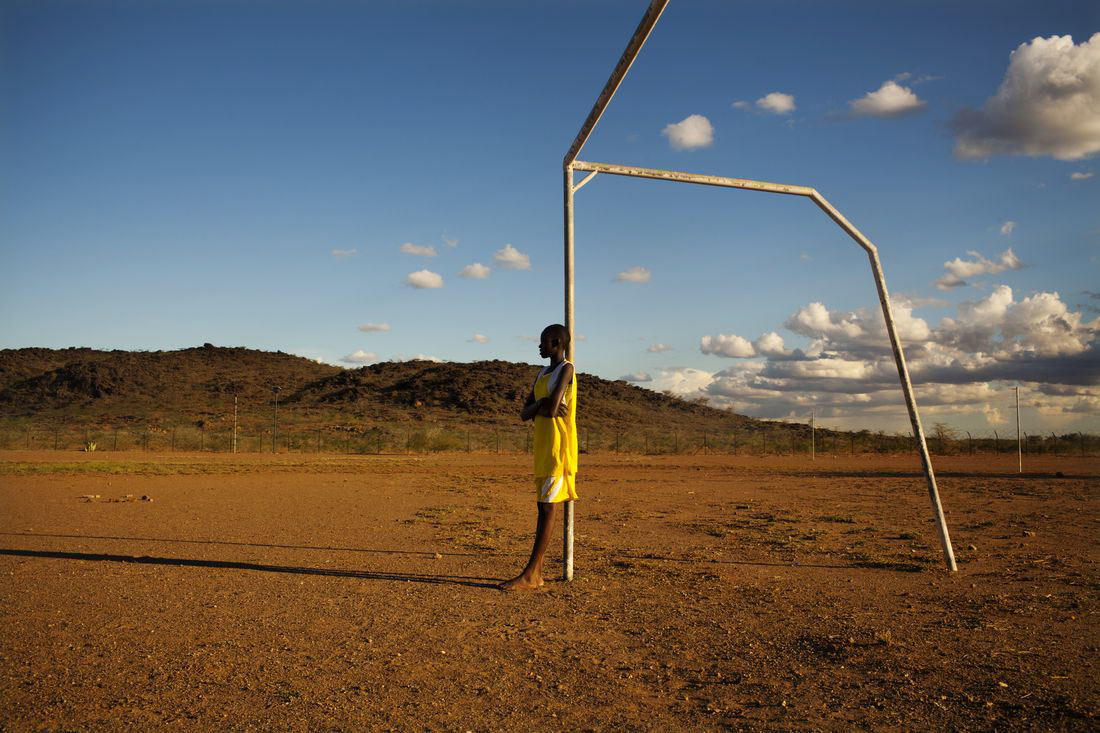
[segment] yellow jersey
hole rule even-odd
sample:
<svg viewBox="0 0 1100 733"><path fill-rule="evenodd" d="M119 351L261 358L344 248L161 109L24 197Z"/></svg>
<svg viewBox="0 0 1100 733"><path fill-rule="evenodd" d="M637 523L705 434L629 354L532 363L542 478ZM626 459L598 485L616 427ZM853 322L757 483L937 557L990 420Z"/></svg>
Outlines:
<svg viewBox="0 0 1100 733"><path fill-rule="evenodd" d="M569 408L565 417L545 417L538 414L534 419L534 471L536 479L562 476L571 477L576 474L578 465L578 447L576 423L577 381L575 371L573 378L564 391L562 402ZM543 367L534 383L533 393L536 400L549 397L557 386L564 365L571 362L563 361L554 367Z"/></svg>

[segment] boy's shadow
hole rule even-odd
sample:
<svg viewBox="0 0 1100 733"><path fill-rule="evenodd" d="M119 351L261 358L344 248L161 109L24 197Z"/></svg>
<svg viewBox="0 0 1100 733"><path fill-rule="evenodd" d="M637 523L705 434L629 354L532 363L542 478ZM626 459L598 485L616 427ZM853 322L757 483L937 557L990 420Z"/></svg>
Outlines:
<svg viewBox="0 0 1100 733"><path fill-rule="evenodd" d="M482 577L435 575L412 573L395 573L379 571L330 569L275 565L246 562L113 554L0 548L0 555L125 563L242 570L376 580L469 586L468 587L497 589L501 580Z"/></svg>

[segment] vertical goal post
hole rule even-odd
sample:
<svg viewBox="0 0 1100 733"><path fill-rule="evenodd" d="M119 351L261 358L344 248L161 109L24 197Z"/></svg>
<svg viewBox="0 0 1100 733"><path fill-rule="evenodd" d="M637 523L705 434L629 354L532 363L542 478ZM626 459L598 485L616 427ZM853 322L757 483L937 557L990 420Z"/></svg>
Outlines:
<svg viewBox="0 0 1100 733"><path fill-rule="evenodd" d="M927 484L928 492L941 543L946 567L954 573L957 567L932 465L905 358L893 317L891 303L877 249L873 244L814 188L733 178L583 161L577 157L638 54L669 0L651 0L643 17L563 161L565 320L570 336L568 359L574 360L575 327L574 310L574 194L600 173L615 175L781 194L808 198L853 239L868 256L900 382ZM563 579L569 582L573 579L574 514L572 501L567 501L563 524ZM588 172L578 184L574 182L574 171Z"/></svg>

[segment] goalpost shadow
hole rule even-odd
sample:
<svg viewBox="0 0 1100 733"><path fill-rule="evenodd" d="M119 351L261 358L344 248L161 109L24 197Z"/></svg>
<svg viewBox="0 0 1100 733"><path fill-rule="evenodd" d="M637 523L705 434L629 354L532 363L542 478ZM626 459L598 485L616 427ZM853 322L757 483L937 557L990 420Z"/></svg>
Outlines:
<svg viewBox="0 0 1100 733"><path fill-rule="evenodd" d="M472 576L458 576L361 570L348 570L281 565L250 562L119 554L40 550L28 550L0 548L0 556L26 557L106 562L252 571L385 581L423 583L439 585L457 585L470 587L496 589L499 585L500 579Z"/></svg>

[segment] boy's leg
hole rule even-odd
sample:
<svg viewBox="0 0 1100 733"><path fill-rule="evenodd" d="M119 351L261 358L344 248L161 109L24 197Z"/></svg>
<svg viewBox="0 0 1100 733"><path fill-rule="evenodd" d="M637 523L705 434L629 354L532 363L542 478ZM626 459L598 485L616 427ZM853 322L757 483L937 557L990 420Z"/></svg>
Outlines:
<svg viewBox="0 0 1100 733"><path fill-rule="evenodd" d="M526 567L520 575L500 585L502 590L514 590L533 589L543 585L542 572L543 560L551 538L552 531L556 518L558 503L537 503L538 515L535 539L531 555Z"/></svg>

